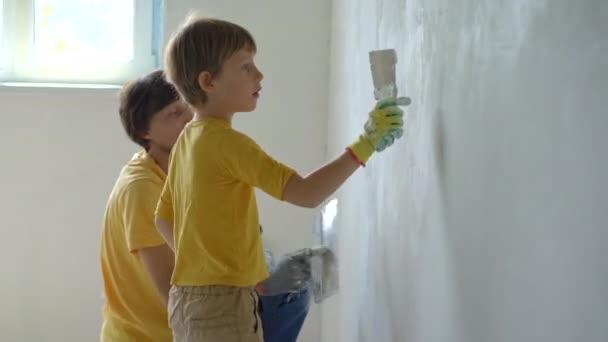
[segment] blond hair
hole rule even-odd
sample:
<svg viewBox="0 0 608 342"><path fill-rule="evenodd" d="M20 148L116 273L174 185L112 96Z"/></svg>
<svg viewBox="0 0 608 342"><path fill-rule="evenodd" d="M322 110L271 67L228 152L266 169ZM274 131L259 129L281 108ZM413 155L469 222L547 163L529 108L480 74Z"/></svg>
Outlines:
<svg viewBox="0 0 608 342"><path fill-rule="evenodd" d="M204 105L207 101L207 95L199 86L198 78L201 72L206 71L214 77L220 74L223 63L236 52L243 48L255 51L256 47L255 41L250 33L242 27L227 21L192 14L185 22L172 36L167 45L165 55L165 69L168 79L176 88L184 100L192 106Z"/></svg>

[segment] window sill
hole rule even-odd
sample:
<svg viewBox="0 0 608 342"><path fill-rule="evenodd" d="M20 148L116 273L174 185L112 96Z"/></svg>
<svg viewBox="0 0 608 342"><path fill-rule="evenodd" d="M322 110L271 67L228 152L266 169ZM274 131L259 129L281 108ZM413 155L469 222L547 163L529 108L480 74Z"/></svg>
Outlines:
<svg viewBox="0 0 608 342"><path fill-rule="evenodd" d="M48 83L26 82L0 82L0 93L60 93L58 94L69 92L72 94L116 94L118 90L122 87L121 85L107 84L89 84L67 83Z"/></svg>

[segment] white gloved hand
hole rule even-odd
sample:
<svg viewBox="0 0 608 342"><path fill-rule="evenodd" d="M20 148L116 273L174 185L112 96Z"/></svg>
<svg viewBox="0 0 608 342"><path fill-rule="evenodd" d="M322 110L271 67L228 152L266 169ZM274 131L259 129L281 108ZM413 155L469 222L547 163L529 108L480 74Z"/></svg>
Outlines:
<svg viewBox="0 0 608 342"><path fill-rule="evenodd" d="M314 256L325 254L327 250L326 248L305 248L292 253L287 254L282 257L271 272L270 276L257 287L261 295L275 295L293 292L298 292L304 289L310 280L311 276L311 272L310 259Z"/></svg>

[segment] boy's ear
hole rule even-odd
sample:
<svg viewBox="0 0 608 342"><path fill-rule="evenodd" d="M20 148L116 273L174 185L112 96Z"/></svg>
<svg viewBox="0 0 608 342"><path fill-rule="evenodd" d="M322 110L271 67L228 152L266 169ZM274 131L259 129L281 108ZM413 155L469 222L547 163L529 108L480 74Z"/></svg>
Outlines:
<svg viewBox="0 0 608 342"><path fill-rule="evenodd" d="M138 132L139 137L142 139L146 140L150 140L150 138L151 138L148 130L144 131L142 131Z"/></svg>
<svg viewBox="0 0 608 342"><path fill-rule="evenodd" d="M207 71L202 71L199 75L197 79L199 87L205 92L209 92L213 90L214 87L212 81L213 79L211 74Z"/></svg>

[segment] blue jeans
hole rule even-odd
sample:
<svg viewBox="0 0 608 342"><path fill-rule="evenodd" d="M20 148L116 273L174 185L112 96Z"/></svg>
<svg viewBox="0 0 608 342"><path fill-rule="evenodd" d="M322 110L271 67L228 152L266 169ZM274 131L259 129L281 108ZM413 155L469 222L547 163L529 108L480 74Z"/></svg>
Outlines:
<svg viewBox="0 0 608 342"><path fill-rule="evenodd" d="M308 313L310 302L310 295L308 290L304 290L298 293L291 293L272 296L260 296L259 312L263 327L264 342L294 342L296 341L302 326Z"/></svg>

